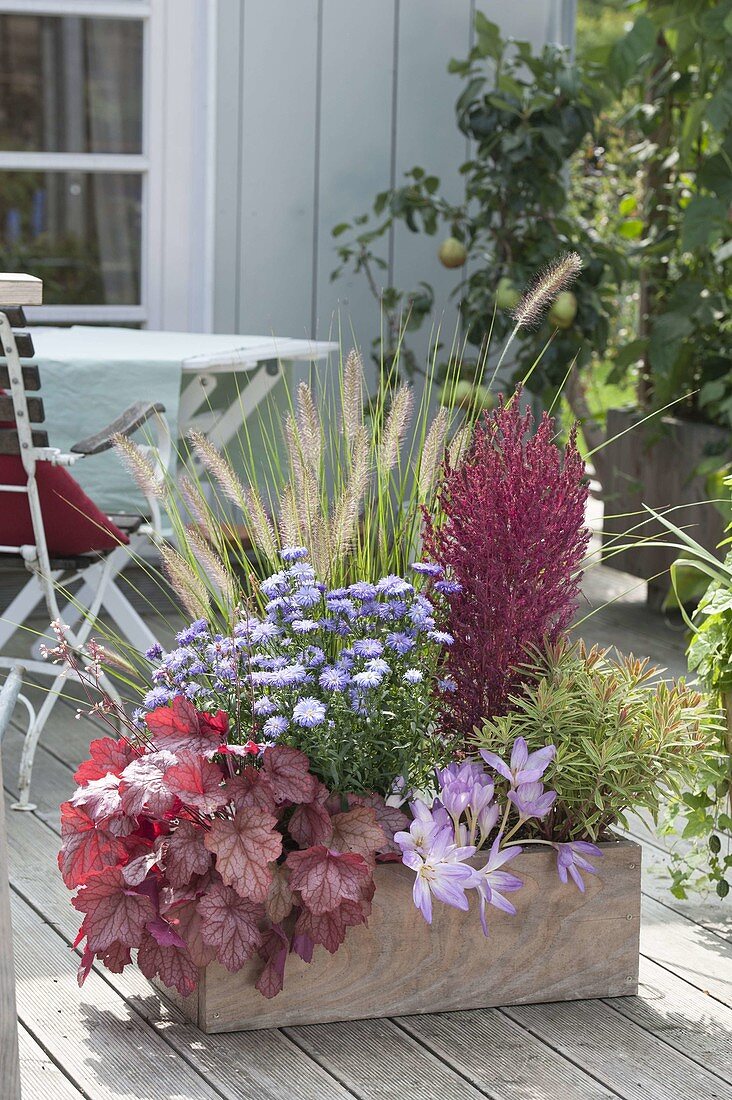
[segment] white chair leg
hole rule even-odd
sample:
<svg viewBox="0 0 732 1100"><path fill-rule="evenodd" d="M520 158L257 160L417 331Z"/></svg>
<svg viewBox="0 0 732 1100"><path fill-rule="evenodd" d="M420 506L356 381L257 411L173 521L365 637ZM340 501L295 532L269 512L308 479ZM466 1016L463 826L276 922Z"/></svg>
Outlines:
<svg viewBox="0 0 732 1100"><path fill-rule="evenodd" d="M29 726L25 739L20 762L18 786L19 796L18 801L12 804L11 809L21 811L30 811L36 809L36 804L31 803L29 798L31 777L35 753L38 741L71 670L64 667L55 678L40 709L34 717Z"/></svg>

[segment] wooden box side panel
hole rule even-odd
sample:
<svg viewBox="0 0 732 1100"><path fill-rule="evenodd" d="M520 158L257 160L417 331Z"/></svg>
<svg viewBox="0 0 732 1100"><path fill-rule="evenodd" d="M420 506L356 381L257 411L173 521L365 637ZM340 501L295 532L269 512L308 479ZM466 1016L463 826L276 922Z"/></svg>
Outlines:
<svg viewBox="0 0 732 1100"><path fill-rule="evenodd" d="M369 926L350 929L345 942L333 957L318 946L310 966L292 954L288 959L283 993L267 1001L253 988L262 963L255 959L236 975L213 963L203 974L196 1008L198 1025L207 1032L256 1029L310 1023L481 1008L513 1004L626 995L637 993L640 913L640 847L629 840L605 844L597 876L588 875L585 894L557 879L555 852L537 847L526 851L511 864L525 884L512 898L518 911L515 918L491 908L487 940L482 934L474 897L469 914L436 904L432 927L425 923L412 902L413 873L400 864L380 865L376 871L377 887Z"/></svg>

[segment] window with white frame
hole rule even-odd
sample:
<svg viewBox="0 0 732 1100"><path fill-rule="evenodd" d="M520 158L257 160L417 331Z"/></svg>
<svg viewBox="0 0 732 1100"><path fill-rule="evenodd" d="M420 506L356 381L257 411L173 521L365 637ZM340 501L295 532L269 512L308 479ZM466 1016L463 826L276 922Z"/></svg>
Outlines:
<svg viewBox="0 0 732 1100"><path fill-rule="evenodd" d="M150 324L162 328L206 328L210 316L211 156L209 120L212 110L214 0L0 0L0 270L24 270L44 278L44 307L30 312L34 321Z"/></svg>

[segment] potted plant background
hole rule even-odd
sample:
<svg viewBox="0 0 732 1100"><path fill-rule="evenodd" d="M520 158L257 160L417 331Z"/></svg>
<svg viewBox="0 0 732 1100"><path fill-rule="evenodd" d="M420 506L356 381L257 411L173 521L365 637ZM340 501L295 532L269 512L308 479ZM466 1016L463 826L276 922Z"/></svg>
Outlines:
<svg viewBox="0 0 732 1100"><path fill-rule="evenodd" d="M121 654L112 641L90 646L86 674L59 626L55 659L74 663L93 694L98 669L145 669L146 685L133 712L120 712L102 693L93 711L123 734L96 739L76 776L79 787L62 809L61 871L82 917L80 981L96 961L118 972L133 959L147 976L177 991L189 1016L209 1031L524 1001L633 993L637 979L640 850L611 834L625 812L645 805L653 814L663 793L689 783L711 750L710 717L700 696L683 685L657 684L645 662L619 661L572 646L568 636L589 536L583 521L588 486L574 436L560 448L549 416L536 427L515 394L474 426L468 421L449 438L445 409L414 442L405 434L411 391L395 382L378 410L365 403L359 359L351 355L344 371L339 418L320 417L313 392L304 386L282 428L289 445L275 507L264 506L265 486L244 482L201 436L193 441L221 488L253 521L253 539L275 570L261 582L247 573L243 585L222 550L222 525L190 478L168 501L179 544L162 550L167 575L192 619L169 652ZM423 549L408 577L401 564L412 551L413 524L422 525ZM141 479L148 477L142 452L120 441L122 454ZM533 306L548 306L560 288L555 276L531 295ZM540 942L549 963L516 967L516 950L533 957ZM327 456L344 465L340 491L324 473Z"/></svg>
<svg viewBox="0 0 732 1100"><path fill-rule="evenodd" d="M514 351L519 379L534 365L526 385L550 406L560 390L578 421L603 490L608 537L626 533L631 515L645 518L644 544L608 558L608 564L650 579L649 598L656 603L665 593L671 550L647 541L658 530L641 510L644 501L657 508L688 504L686 519L709 550L720 540L723 523L716 509L697 502L719 496L719 477L728 464L732 400L730 385L729 204L732 199L732 173L728 73L732 49L729 4L708 0L648 1L634 5L635 21L617 40L584 52L575 63L554 47L535 55L527 43L502 41L496 26L477 14L475 45L466 61L452 61L449 68L465 80L456 108L458 126L473 141L471 158L460 169L465 181L465 202L451 203L440 196L440 181L423 168L412 169L404 185L377 196L370 221L363 216L335 227L341 262L365 273L389 320L385 362L405 323L414 328L432 311L433 294L428 281L411 291L379 285L385 264L378 245L396 219L415 232L448 234L435 259L469 272L456 289L468 344L480 349L489 330L501 335L511 327L508 315L527 279L526 258L549 258L558 239L582 255L586 275L579 287L568 290L533 331L524 331ZM475 362L464 362L465 388L481 391L493 372L477 350ZM629 410L614 407L631 399Z"/></svg>

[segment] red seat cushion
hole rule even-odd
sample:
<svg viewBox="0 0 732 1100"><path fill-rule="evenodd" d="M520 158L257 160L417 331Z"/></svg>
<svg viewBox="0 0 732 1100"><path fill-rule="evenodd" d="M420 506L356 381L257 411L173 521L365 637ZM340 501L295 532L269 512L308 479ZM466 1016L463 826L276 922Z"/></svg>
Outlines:
<svg viewBox="0 0 732 1100"><path fill-rule="evenodd" d="M49 554L53 557L75 556L93 551L110 550L129 541L128 537L104 515L65 468L40 461L36 467L36 476ZM27 494L2 491L2 484L23 485L27 480L20 456L0 454L0 544L15 546L35 545L36 541L32 526Z"/></svg>

